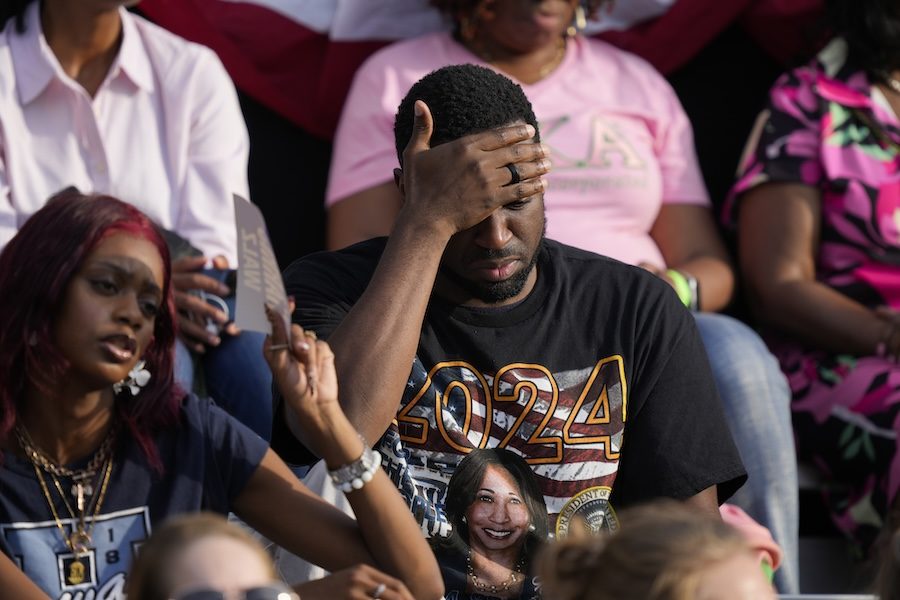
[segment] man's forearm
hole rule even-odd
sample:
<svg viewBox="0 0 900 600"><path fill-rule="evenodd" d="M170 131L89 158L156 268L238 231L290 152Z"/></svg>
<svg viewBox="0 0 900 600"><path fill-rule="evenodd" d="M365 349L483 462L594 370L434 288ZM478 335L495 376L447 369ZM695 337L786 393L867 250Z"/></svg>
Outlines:
<svg viewBox="0 0 900 600"><path fill-rule="evenodd" d="M371 444L378 440L395 417L417 348L426 309L449 234L414 224L401 213L379 263L366 290L340 325L328 339L334 352L340 387L341 404L350 421Z"/></svg>

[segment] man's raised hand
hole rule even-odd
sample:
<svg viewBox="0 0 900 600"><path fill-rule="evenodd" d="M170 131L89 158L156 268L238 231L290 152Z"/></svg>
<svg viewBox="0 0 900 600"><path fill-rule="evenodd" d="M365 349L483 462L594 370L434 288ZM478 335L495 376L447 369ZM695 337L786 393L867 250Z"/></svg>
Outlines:
<svg viewBox="0 0 900 600"><path fill-rule="evenodd" d="M433 117L425 102L415 101L413 133L403 154L403 167L400 185L404 200L401 216L443 231L449 236L475 225L503 205L528 198L544 191L546 183L542 176L551 170L546 146L532 141L535 131L533 126L520 122L469 135L431 148L431 138L434 128ZM513 169L518 174L518 182L513 181Z"/></svg>

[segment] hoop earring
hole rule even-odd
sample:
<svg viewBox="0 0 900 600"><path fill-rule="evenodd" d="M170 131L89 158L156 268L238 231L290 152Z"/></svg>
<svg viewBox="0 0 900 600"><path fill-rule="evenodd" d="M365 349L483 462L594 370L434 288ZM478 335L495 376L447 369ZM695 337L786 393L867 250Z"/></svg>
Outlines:
<svg viewBox="0 0 900 600"><path fill-rule="evenodd" d="M580 1L575 10L572 22L567 29L566 33L568 37L574 37L584 30L587 24L586 14L582 3Z"/></svg>

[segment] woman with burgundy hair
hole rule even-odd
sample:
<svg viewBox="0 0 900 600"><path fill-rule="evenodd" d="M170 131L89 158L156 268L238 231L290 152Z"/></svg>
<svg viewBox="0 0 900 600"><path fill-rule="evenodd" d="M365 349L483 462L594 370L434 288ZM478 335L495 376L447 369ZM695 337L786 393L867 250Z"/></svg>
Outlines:
<svg viewBox="0 0 900 600"><path fill-rule="evenodd" d="M273 541L337 574L299 587L304 598L350 595L352 589L389 600L440 597L442 590L437 564L403 500L339 407L332 353L326 344L294 325L289 338L279 317L269 311L273 334L266 339L264 353L280 391L356 512L357 523L305 489L262 439L207 400L184 394L173 381L173 346L176 333L168 249L157 228L136 208L107 196L86 196L73 191L55 196L25 224L0 255L0 585L5 597L43 597L33 584L51 596L123 598L127 572L139 548L155 527L171 515L202 510L233 512Z"/></svg>

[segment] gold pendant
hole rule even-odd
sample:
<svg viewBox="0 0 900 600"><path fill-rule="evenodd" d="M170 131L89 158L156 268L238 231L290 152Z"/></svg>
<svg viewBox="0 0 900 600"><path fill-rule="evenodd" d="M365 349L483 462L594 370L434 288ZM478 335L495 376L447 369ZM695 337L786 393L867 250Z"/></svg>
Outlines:
<svg viewBox="0 0 900 600"><path fill-rule="evenodd" d="M79 560L77 559L69 565L69 570L67 580L70 585L77 585L83 583L85 579L85 565Z"/></svg>

